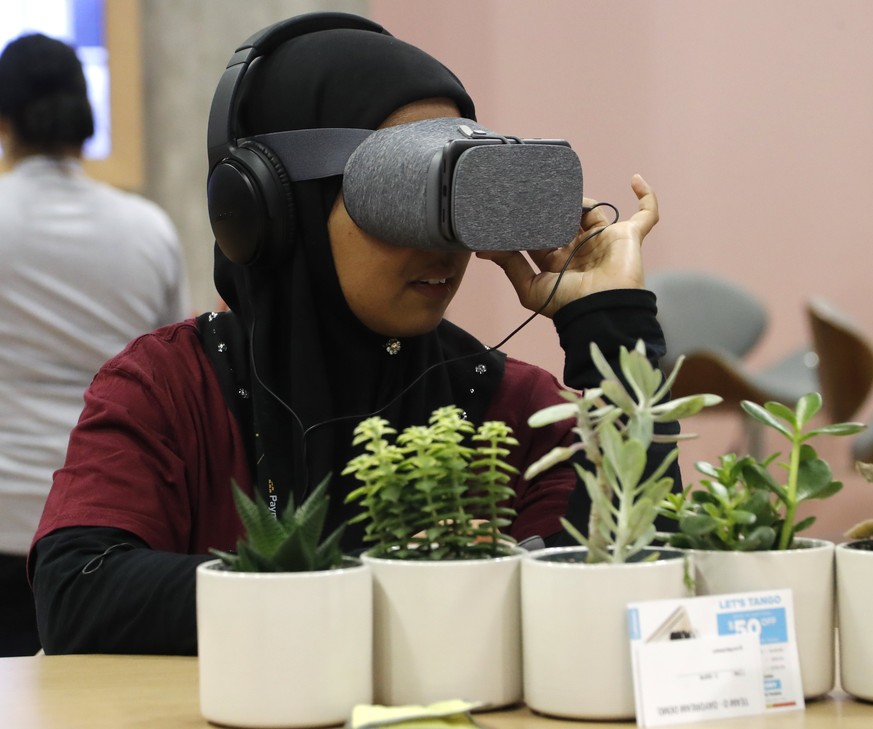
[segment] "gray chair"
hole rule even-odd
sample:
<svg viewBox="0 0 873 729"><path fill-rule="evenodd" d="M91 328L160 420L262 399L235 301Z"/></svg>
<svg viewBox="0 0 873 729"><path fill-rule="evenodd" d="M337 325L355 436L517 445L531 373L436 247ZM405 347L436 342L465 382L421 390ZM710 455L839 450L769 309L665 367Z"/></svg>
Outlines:
<svg viewBox="0 0 873 729"><path fill-rule="evenodd" d="M664 363L665 369L671 369L679 355L699 351L718 352L729 358L740 359L749 352L760 339L767 326L767 311L755 296L733 282L704 272L690 270L664 269L647 274L646 286L657 295L658 317L665 334L668 350Z"/></svg>
<svg viewBox="0 0 873 729"><path fill-rule="evenodd" d="M681 354L686 358L673 388L674 397L706 392L717 394L724 399L719 409L741 414L746 425L749 453L762 456L762 434L758 423L742 413L739 405L744 399L760 403L775 400L792 407L799 397L818 388L816 355L809 346L802 347L763 369L751 370L744 362L744 357L759 341L767 326L766 308L755 296L736 283L710 273L679 269L655 271L648 275L646 285L658 296L658 319L665 333L668 352L663 365L669 370Z"/></svg>

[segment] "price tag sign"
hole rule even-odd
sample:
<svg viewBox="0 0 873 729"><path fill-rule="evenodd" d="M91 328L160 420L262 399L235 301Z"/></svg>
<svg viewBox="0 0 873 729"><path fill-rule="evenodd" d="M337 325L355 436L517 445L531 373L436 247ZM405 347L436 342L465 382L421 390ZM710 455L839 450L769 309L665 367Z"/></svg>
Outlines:
<svg viewBox="0 0 873 729"><path fill-rule="evenodd" d="M755 714L803 709L804 703L795 638L792 594L789 589L635 603L628 606L637 721L638 726L650 727Z"/></svg>

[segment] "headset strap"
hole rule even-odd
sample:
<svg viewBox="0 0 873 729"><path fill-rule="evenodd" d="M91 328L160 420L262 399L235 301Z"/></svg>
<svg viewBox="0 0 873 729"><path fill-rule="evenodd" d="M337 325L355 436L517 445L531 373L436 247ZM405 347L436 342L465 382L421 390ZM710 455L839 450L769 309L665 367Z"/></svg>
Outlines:
<svg viewBox="0 0 873 729"><path fill-rule="evenodd" d="M257 142L269 148L281 161L291 181L313 180L343 174L346 163L353 152L374 131L365 129L347 128L318 128L316 129L295 130L254 135L243 140Z"/></svg>

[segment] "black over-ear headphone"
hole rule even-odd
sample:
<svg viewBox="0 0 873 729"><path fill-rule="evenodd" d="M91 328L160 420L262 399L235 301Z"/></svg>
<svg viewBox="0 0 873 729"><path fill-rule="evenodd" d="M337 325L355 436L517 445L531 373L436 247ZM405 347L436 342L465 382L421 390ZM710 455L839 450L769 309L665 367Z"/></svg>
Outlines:
<svg viewBox="0 0 873 729"><path fill-rule="evenodd" d="M256 60L291 38L327 29L356 29L389 34L377 23L355 15L336 12L303 14L270 26L251 36L232 55L220 80L211 107L207 131L209 171L207 185L208 213L217 244L225 256L235 264L251 263L265 251L285 245L295 226L294 203L288 172L277 155L264 142L239 137L238 117L246 73Z"/></svg>

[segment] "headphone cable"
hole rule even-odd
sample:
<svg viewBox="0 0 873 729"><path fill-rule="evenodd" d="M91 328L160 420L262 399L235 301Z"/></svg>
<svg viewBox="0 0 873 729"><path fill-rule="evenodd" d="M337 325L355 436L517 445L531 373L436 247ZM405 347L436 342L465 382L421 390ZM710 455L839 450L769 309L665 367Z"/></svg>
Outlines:
<svg viewBox="0 0 873 729"><path fill-rule="evenodd" d="M481 352L470 353L432 364L426 368L398 393L386 403L369 413L341 415L306 426L291 406L287 403L262 380L258 372L254 354L254 340L256 328L256 317L253 313L250 335L251 354L250 359L254 378L266 392L291 414L299 427L304 449L308 435L317 428L348 420L361 420L378 415L388 409L404 396L426 376L435 369L473 357L480 356ZM606 201L590 207L583 207L583 215L599 207L610 207L614 212L614 218L612 222L592 231L574 246L558 273L557 278L544 303L494 346L485 346L489 350L500 349L545 310L554 297L570 263L584 244L605 230L619 219L620 214L616 206Z"/></svg>

